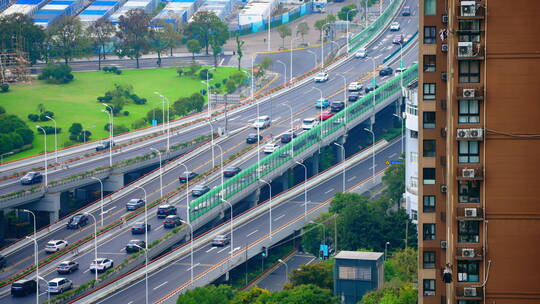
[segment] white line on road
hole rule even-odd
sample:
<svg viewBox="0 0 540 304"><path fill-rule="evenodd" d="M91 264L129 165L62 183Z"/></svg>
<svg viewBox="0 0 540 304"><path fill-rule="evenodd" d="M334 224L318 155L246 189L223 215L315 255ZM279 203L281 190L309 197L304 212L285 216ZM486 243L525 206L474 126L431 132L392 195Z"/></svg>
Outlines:
<svg viewBox="0 0 540 304"><path fill-rule="evenodd" d="M233 121L239 118L240 118L240 116L236 116L234 117L229 119L229 121Z"/></svg>
<svg viewBox="0 0 540 304"><path fill-rule="evenodd" d="M87 268L84 272L83 270L83 273L86 273L90 271L89 267L88 270Z"/></svg>
<svg viewBox="0 0 540 304"><path fill-rule="evenodd" d="M389 158L393 158L393 157L397 156L397 153L394 153L390 155Z"/></svg>
<svg viewBox="0 0 540 304"><path fill-rule="evenodd" d="M376 59L377 59L381 57L383 55L381 54L378 55L373 58Z"/></svg>
<svg viewBox="0 0 540 304"><path fill-rule="evenodd" d="M216 252L219 253L220 253L229 248L230 246L229 245L223 248Z"/></svg>
<svg viewBox="0 0 540 304"><path fill-rule="evenodd" d="M393 45L392 45L390 46L389 46L385 49L390 50L393 48Z"/></svg>
<svg viewBox="0 0 540 304"><path fill-rule="evenodd" d="M300 122L301 119L299 118L297 119L296 119L292 122L295 122L293 123Z"/></svg>
<svg viewBox="0 0 540 304"><path fill-rule="evenodd" d="M326 191L325 190L325 194L327 194L335 190L333 189L335 188L332 188L330 189Z"/></svg>
<svg viewBox="0 0 540 304"><path fill-rule="evenodd" d="M348 179L347 178L347 182L349 182L357 178L357 176L354 176Z"/></svg>
<svg viewBox="0 0 540 304"><path fill-rule="evenodd" d="M116 208L116 206L114 206L102 212L105 213L103 214L107 213L112 210Z"/></svg>
<svg viewBox="0 0 540 304"><path fill-rule="evenodd" d="M132 301L131 301L126 304L132 304L134 302Z"/></svg>
<svg viewBox="0 0 540 304"><path fill-rule="evenodd" d="M372 166L368 169L373 169L373 168L378 166L378 164L375 164L375 166Z"/></svg>
<svg viewBox="0 0 540 304"><path fill-rule="evenodd" d="M281 118L281 116L279 116L272 121L276 122L274 121L279 121Z"/></svg>
<svg viewBox="0 0 540 304"><path fill-rule="evenodd" d="M200 263L198 263L194 264L191 268L190 266L187 270L188 271L192 270L191 269L196 267L200 265Z"/></svg>
<svg viewBox="0 0 540 304"><path fill-rule="evenodd" d="M254 230L254 231L246 235L246 237L248 237L256 233L257 231L258 233L258 230Z"/></svg>
<svg viewBox="0 0 540 304"><path fill-rule="evenodd" d="M233 253L241 248L240 245L239 247L235 247L233 250Z"/></svg>
<svg viewBox="0 0 540 304"><path fill-rule="evenodd" d="M157 230L155 231L165 228L163 227L165 226L161 225L159 226L153 230Z"/></svg>
<svg viewBox="0 0 540 304"><path fill-rule="evenodd" d="M273 221L276 221L284 217L286 215L284 214L274 219Z"/></svg>
<svg viewBox="0 0 540 304"><path fill-rule="evenodd" d="M155 290L167 284L169 282L167 281L166 281L161 284L153 288L153 290Z"/></svg>
<svg viewBox="0 0 540 304"><path fill-rule="evenodd" d="M373 50L377 50L379 48L378 44L377 46L375 46L374 45Z"/></svg>
<svg viewBox="0 0 540 304"><path fill-rule="evenodd" d="M211 247L210 249L206 250L206 253L208 253L216 249L218 247Z"/></svg>

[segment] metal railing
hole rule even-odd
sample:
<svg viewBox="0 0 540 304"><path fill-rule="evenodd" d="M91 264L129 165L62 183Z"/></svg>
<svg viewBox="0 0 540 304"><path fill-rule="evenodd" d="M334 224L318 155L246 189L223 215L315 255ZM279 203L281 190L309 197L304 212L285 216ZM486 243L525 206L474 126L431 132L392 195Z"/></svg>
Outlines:
<svg viewBox="0 0 540 304"><path fill-rule="evenodd" d="M305 156L301 153L313 146L321 144L325 139L344 127L350 128L355 119L369 111L373 111L373 107L395 94L401 90L401 76L404 84L412 81L418 77L418 65L415 64L374 91L366 95L358 102L348 105L346 109L338 113L310 130L303 133L292 141L287 144L282 146L274 152L260 160L260 161L241 171L240 173L224 182L222 186L217 186L202 196L190 203L190 220L194 220L200 217L222 203L222 199L226 200L248 187L269 175L273 171L286 165L292 160L301 159ZM373 94L375 94L375 104L373 104Z"/></svg>

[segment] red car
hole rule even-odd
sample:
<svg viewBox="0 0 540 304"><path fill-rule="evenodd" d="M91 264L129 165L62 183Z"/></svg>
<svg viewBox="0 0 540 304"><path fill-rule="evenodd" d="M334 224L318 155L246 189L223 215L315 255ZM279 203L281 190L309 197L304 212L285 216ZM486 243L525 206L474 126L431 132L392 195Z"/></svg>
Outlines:
<svg viewBox="0 0 540 304"><path fill-rule="evenodd" d="M319 118L323 121L324 121L330 118L335 115L333 112L329 111L323 111L325 112L321 112L323 113L319 115Z"/></svg>

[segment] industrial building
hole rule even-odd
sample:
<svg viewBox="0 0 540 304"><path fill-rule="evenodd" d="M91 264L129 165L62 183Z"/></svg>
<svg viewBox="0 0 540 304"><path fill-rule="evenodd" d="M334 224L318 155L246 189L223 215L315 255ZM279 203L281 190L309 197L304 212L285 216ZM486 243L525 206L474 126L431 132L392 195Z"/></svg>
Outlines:
<svg viewBox="0 0 540 304"><path fill-rule="evenodd" d="M126 0L97 0L84 9L79 15L81 22L85 25L90 25L100 21L105 20L117 10L121 6L125 3Z"/></svg>
<svg viewBox="0 0 540 304"><path fill-rule="evenodd" d="M135 9L140 9L150 14L157 6L158 0L127 0L124 4L120 6L117 11L112 14L109 19L112 24L118 24L120 16L124 16L128 11Z"/></svg>

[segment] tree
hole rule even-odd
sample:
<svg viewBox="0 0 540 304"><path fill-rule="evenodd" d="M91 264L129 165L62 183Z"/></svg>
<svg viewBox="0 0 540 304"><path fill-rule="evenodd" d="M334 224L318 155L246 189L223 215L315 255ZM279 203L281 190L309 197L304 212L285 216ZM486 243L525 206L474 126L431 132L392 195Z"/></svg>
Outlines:
<svg viewBox="0 0 540 304"><path fill-rule="evenodd" d="M217 67L217 57L221 54L223 45L225 44L229 36L228 26L224 23L219 18L211 24L210 35L209 43L212 49L212 53L214 58L214 66Z"/></svg>
<svg viewBox="0 0 540 304"><path fill-rule="evenodd" d="M5 49L18 49L26 53L31 64L45 57L46 53L45 41L47 35L42 27L34 24L33 20L28 16L20 13L16 13L0 17L0 48Z"/></svg>
<svg viewBox="0 0 540 304"><path fill-rule="evenodd" d="M235 72L231 74L230 79L231 79L238 85L236 86L241 86L244 82L246 78L246 75L242 72L238 71L240 72Z"/></svg>
<svg viewBox="0 0 540 304"><path fill-rule="evenodd" d="M398 206L402 196L405 191L405 163L397 163L399 164L394 164L389 168L386 171L382 179L383 183L387 188L383 191L383 196L388 200L393 202Z"/></svg>
<svg viewBox="0 0 540 304"><path fill-rule="evenodd" d="M115 46L117 55L121 57L127 56L128 57L136 60L136 67L139 68L139 60L142 55L148 52L150 48L150 41L149 43L150 35L149 26L151 17L144 11L140 9L134 9L127 12L126 15L120 16L119 23L119 29L116 33L116 35L118 42Z"/></svg>
<svg viewBox="0 0 540 304"><path fill-rule="evenodd" d="M165 22L163 25L162 29L166 46L170 49L170 56L173 56L173 49L178 46L180 45L182 38L182 28L180 27L175 27L174 24Z"/></svg>
<svg viewBox="0 0 540 304"><path fill-rule="evenodd" d="M62 58L67 66L69 61L76 57L81 56L89 52L88 43L89 41L86 36L79 18L72 16L62 16L55 22L51 26L48 30L51 40L51 49L52 57Z"/></svg>
<svg viewBox="0 0 540 304"><path fill-rule="evenodd" d="M396 278L403 282L409 282L413 283L417 282L418 253L416 249L409 247L404 249L396 251L392 254L391 259L389 257L385 263L385 269L390 267L396 271L392 277L387 277L386 272L385 275L386 279L389 280L393 278Z"/></svg>
<svg viewBox="0 0 540 304"><path fill-rule="evenodd" d="M234 93L236 91L237 87L235 81L231 79L229 79L228 81L227 79L226 85L225 83L227 93L230 94Z"/></svg>
<svg viewBox="0 0 540 304"><path fill-rule="evenodd" d="M332 292L327 289L323 289L314 285L300 285L293 288L269 293L262 293L253 304L281 304L285 303L298 304L339 304L340 302L337 298L332 296Z"/></svg>
<svg viewBox="0 0 540 304"><path fill-rule="evenodd" d="M214 12L206 11L198 11L193 17L192 22L188 25L187 30L188 34L195 39L197 39L200 43L206 50L206 54L209 54L210 41L212 36L212 32L215 31L215 27L219 24L224 24L221 20Z"/></svg>
<svg viewBox="0 0 540 304"><path fill-rule="evenodd" d="M233 297L233 291L231 287L227 285L210 285L202 287L198 287L192 290L189 290L183 294L180 295L177 300L177 304L212 304L221 303L225 304L229 302Z"/></svg>
<svg viewBox="0 0 540 304"><path fill-rule="evenodd" d="M343 7L341 9L338 13L338 17L340 20L347 21L352 21L354 18L358 13L357 7L355 4L351 4Z"/></svg>
<svg viewBox="0 0 540 304"><path fill-rule="evenodd" d="M285 38L292 35L292 31L290 27L288 25L284 24L281 24L277 29L278 32L280 37L282 38L282 47L285 48L284 42L285 44Z"/></svg>
<svg viewBox="0 0 540 304"><path fill-rule="evenodd" d="M61 84L70 82L75 78L71 72L71 68L69 65L65 64L48 63L45 68L43 68L37 79L44 80L49 83ZM44 112L40 110L40 114Z"/></svg>
<svg viewBox="0 0 540 304"><path fill-rule="evenodd" d="M199 112L203 109L205 101L205 100L204 96L200 93L194 93L190 96L192 108L195 112Z"/></svg>
<svg viewBox="0 0 540 304"><path fill-rule="evenodd" d="M320 35L318 36L322 37L322 34L323 28L326 24L327 23L326 19L322 19L315 21L314 26L320 33Z"/></svg>
<svg viewBox="0 0 540 304"><path fill-rule="evenodd" d="M34 134L32 130L28 128L19 128L14 131L19 135L20 135L25 145L30 144L32 143L34 138Z"/></svg>
<svg viewBox="0 0 540 304"><path fill-rule="evenodd" d="M78 136L82 131L83 129L82 124L78 123L73 123L70 127L68 131L70 132L70 134Z"/></svg>
<svg viewBox="0 0 540 304"><path fill-rule="evenodd" d="M259 65L262 70L266 70L271 67L273 63L272 59L268 56L265 56L261 61L261 63Z"/></svg>
<svg viewBox="0 0 540 304"><path fill-rule="evenodd" d="M304 36L308 34L310 29L310 28L307 22L304 21L304 22L299 23L297 27L297 35L300 34L302 38L303 43L304 41Z"/></svg>
<svg viewBox="0 0 540 304"><path fill-rule="evenodd" d="M172 108L175 113L176 114L180 116L184 116L190 113L191 106L190 108L191 99L188 97L182 97L173 103Z"/></svg>
<svg viewBox="0 0 540 304"><path fill-rule="evenodd" d="M156 27L150 30L150 49L155 52L158 56L157 64L161 68L161 53L169 47L167 43L167 38L166 34L163 29L166 26L171 24L164 22L159 22Z"/></svg>
<svg viewBox="0 0 540 304"><path fill-rule="evenodd" d="M236 293L234 297L230 302L230 304L250 304L254 303L261 294L265 293L269 293L269 291L255 286L255 287L251 288L247 290L243 290Z"/></svg>
<svg viewBox="0 0 540 304"><path fill-rule="evenodd" d="M239 35L237 32L236 37L236 53L238 57L238 69L240 72L241 68L241 60L243 56L243 50L242 48L246 41L240 40Z"/></svg>
<svg viewBox="0 0 540 304"><path fill-rule="evenodd" d="M289 277L290 283L294 286L304 285L308 284L312 284L321 288L333 290L333 260L328 260L318 263L314 263L300 266L300 268L293 270Z"/></svg>
<svg viewBox="0 0 540 304"><path fill-rule="evenodd" d="M97 52L98 56L98 70L101 70L101 59L106 59L106 52L105 52L108 43L112 42L112 39L115 32L115 27L111 23L105 22L99 22L93 24L87 28L87 34L91 39L92 45Z"/></svg>
<svg viewBox="0 0 540 304"><path fill-rule="evenodd" d="M190 40L188 40L186 44L186 47L191 54L192 52L192 59L194 62L195 58L195 53L199 53L200 52L202 48L198 40L192 39Z"/></svg>

